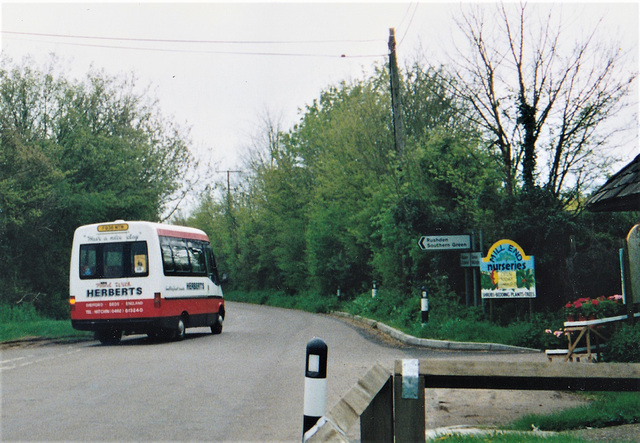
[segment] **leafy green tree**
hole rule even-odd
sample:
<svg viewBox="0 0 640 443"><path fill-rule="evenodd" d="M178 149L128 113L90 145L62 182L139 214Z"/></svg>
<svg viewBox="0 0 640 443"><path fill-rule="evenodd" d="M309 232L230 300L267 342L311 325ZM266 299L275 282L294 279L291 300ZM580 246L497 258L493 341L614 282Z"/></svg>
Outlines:
<svg viewBox="0 0 640 443"><path fill-rule="evenodd" d="M295 149L292 145L290 136L281 131L278 124L270 115L264 118L264 136L255 140L254 157L246 164L251 173L250 185L253 196L260 196L260 209L254 208L254 213L260 213L259 221L255 220L262 233L263 252L275 268L270 274L273 286L288 293L295 293L307 288L306 246L305 241L308 222L307 208L309 200L311 183L308 169L303 166Z"/></svg>
<svg viewBox="0 0 640 443"><path fill-rule="evenodd" d="M188 150L186 135L181 128L163 119L155 102L149 102L144 94L136 94L133 79L112 77L91 71L84 80L70 81L58 73L55 60L45 70L39 70L28 60L20 65L3 58L0 68L0 228L0 267L8 272L0 273L0 303L33 302L45 313L60 317L66 315L69 254L74 228L87 223L118 219L136 219L157 220L172 209L172 203L191 186L189 171L194 169L194 160Z"/></svg>
<svg viewBox="0 0 640 443"><path fill-rule="evenodd" d="M339 286L344 293L359 291L368 286L375 277L370 274L371 240L374 230L371 220L382 209L371 204L373 195L381 189L389 189L389 183L395 180L393 169L395 163L389 117L389 98L386 86L376 78L368 81L358 81L324 91L316 102L310 106L292 137L300 153L303 163L310 169L313 180L313 192L309 205L309 229L307 233L307 255L312 287L318 288L324 293L335 292Z"/></svg>

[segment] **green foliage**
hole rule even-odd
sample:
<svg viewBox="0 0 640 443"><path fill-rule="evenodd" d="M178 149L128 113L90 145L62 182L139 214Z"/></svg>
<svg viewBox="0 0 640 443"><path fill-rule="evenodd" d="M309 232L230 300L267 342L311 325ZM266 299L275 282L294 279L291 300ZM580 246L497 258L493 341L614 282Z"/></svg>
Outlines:
<svg viewBox="0 0 640 443"><path fill-rule="evenodd" d="M559 431L573 429L579 429L588 427L599 428L609 426L627 424L640 422L640 394L633 392L631 393L597 393L592 401L587 405L557 412L551 415L540 415L534 414L525 416L512 423L510 429L523 430L530 430L532 423L541 430L554 431Z"/></svg>
<svg viewBox="0 0 640 443"><path fill-rule="evenodd" d="M38 314L35 308L32 304L23 304L15 306L11 306L2 304L4 305L0 305L0 323L4 324L11 323L22 323L43 320L42 316Z"/></svg>
<svg viewBox="0 0 640 443"><path fill-rule="evenodd" d="M33 305L24 303L16 306L11 306L0 303L0 342L14 340L23 339L29 337L56 338L55 339L67 337L90 337L90 333L73 330L68 320L51 320L38 313Z"/></svg>
<svg viewBox="0 0 640 443"><path fill-rule="evenodd" d="M155 103L144 93L136 92L134 78L111 77L99 72L89 72L83 80L70 80L58 73L55 61L43 71L28 61L19 66L4 58L0 67L0 269L0 303L12 304L20 301L33 304L38 310L54 318L67 318L69 252L74 230L80 225L100 221L122 219L158 220L176 195L191 185L185 171L192 170L194 163L188 150L183 130L162 118Z"/></svg>
<svg viewBox="0 0 640 443"><path fill-rule="evenodd" d="M584 443L585 440L567 435L539 435L529 432L505 433L498 431L488 431L475 435L458 435L444 436L437 439L437 441L447 442L468 443L488 442L509 443L526 443L535 442L539 443L543 442L558 443Z"/></svg>
<svg viewBox="0 0 640 443"><path fill-rule="evenodd" d="M612 362L617 362L640 363L640 322L636 321L633 325L626 324L622 325L612 333L604 353L604 360Z"/></svg>

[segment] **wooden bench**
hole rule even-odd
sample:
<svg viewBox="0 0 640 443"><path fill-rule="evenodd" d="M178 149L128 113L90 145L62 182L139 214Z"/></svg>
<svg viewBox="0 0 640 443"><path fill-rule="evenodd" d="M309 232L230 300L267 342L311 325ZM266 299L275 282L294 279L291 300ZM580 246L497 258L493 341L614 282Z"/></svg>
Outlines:
<svg viewBox="0 0 640 443"><path fill-rule="evenodd" d="M596 361L600 356L600 351L605 345L608 338L600 328L607 326L615 326L628 319L628 315L619 315L621 316L609 317L600 319L564 322L564 330L568 339L568 347L567 352L564 357L564 361L574 361L572 360L580 361L580 357L586 357L588 361ZM586 346L582 347L578 347L582 340L586 341ZM640 317L640 313L635 313L634 317ZM584 349L584 353L579 352ZM592 351L596 350L595 355Z"/></svg>

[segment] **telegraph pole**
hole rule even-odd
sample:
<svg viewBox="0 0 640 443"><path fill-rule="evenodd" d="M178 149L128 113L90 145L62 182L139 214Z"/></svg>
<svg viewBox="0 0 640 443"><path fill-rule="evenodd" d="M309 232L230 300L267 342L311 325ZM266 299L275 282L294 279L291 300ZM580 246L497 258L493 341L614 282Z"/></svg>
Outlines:
<svg viewBox="0 0 640 443"><path fill-rule="evenodd" d="M389 61L390 83L392 112L394 133L394 145L397 157L397 165L398 171L402 171L404 164L404 133L400 89L400 81L397 62L395 32L394 28L389 28L389 38L388 42L389 54ZM394 174L396 187L398 194L400 195L401 184L403 180L403 174ZM403 256L401 265L404 275L404 270L407 266ZM401 204L402 211L406 213L406 208L404 203Z"/></svg>
<svg viewBox="0 0 640 443"><path fill-rule="evenodd" d="M215 171L218 173L226 173L227 179L227 217L229 221L229 228L232 239L234 243L234 252L236 256L239 248L236 233L236 220L232 213L232 207L230 189L230 177L231 173L241 173L244 171L230 170L222 171Z"/></svg>
<svg viewBox="0 0 640 443"><path fill-rule="evenodd" d="M394 28L390 28L388 45L389 51L389 65L392 107L394 134L394 144L400 162L402 163L404 151L404 132L400 91L400 81L398 71L396 52L396 47L395 32Z"/></svg>
<svg viewBox="0 0 640 443"><path fill-rule="evenodd" d="M225 171L215 171L218 173L226 173L227 179L227 203L230 210L231 203L230 190L230 174L233 173L241 173L244 171L231 170L227 170Z"/></svg>

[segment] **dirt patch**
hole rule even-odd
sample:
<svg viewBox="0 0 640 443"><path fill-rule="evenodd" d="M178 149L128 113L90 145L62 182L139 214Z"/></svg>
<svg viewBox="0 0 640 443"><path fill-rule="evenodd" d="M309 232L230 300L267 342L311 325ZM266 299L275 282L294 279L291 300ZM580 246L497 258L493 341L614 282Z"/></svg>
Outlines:
<svg viewBox="0 0 640 443"><path fill-rule="evenodd" d="M557 411L582 405L586 403L585 397L573 393L552 391L487 390L483 389L426 389L425 394L426 427L430 429L435 428L465 425L485 427L497 427L505 425L525 415L532 414L549 414Z"/></svg>

